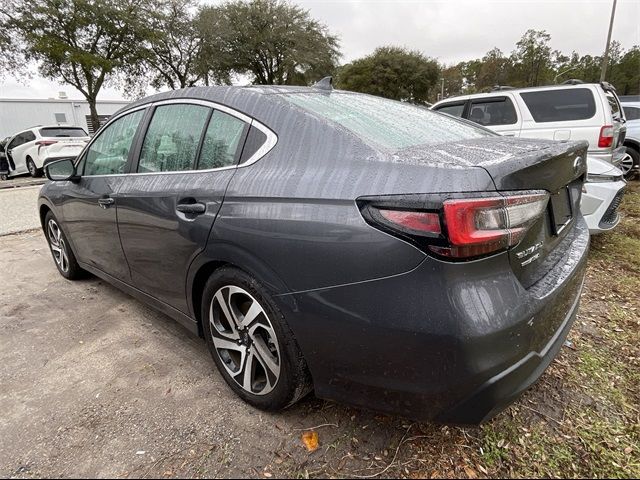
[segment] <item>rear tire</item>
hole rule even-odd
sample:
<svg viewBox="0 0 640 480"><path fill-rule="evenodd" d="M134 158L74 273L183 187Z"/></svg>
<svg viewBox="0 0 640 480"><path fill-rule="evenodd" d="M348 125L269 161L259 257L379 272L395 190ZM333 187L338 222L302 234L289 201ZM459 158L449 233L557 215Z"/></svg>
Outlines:
<svg viewBox="0 0 640 480"><path fill-rule="evenodd" d="M631 158L632 162L632 166L630 170L626 171L624 176L627 180L631 180L631 179L640 177L640 153L632 147L626 147L626 152Z"/></svg>
<svg viewBox="0 0 640 480"><path fill-rule="evenodd" d="M64 277L70 280L76 280L85 277L86 271L80 267L64 233L60 227L58 221L50 210L45 217L44 230L54 262L60 274Z"/></svg>
<svg viewBox="0 0 640 480"><path fill-rule="evenodd" d="M33 160L29 157L28 157L26 162L28 170L32 178L37 178L41 176L41 169L38 169L35 164Z"/></svg>
<svg viewBox="0 0 640 480"><path fill-rule="evenodd" d="M270 411L280 410L291 406L312 390L312 380L305 361L295 339L284 318L266 289L250 276L239 269L224 267L213 273L204 287L201 314L204 336L212 357L222 376L233 391L246 402L257 408Z"/></svg>

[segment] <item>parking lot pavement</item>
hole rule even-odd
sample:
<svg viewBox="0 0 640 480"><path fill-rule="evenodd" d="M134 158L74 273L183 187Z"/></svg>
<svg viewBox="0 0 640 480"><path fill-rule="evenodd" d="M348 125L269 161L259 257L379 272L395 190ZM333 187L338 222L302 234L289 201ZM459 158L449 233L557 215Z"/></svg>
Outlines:
<svg viewBox="0 0 640 480"><path fill-rule="evenodd" d="M0 274L0 386L0 476L36 477L190 476L263 477L265 472L278 476L303 474L311 455L319 462L323 457L305 452L300 437L305 428L327 424L319 429L321 442L342 437L350 450L352 437L360 438L359 448L381 452L392 438L398 441L404 432L401 420L384 419L385 427L374 435L360 430L361 426L377 424L374 414L344 407L310 397L284 413L270 414L253 409L234 396L214 367L205 343L169 319L94 277L74 283L63 279L56 270L41 231L0 237L3 259Z"/></svg>
<svg viewBox="0 0 640 480"><path fill-rule="evenodd" d="M8 234L40 227L37 209L37 199L41 186L29 186L27 187L0 189L0 236Z"/></svg>
<svg viewBox="0 0 640 480"><path fill-rule="evenodd" d="M23 187L28 186L40 185L45 184L47 180L45 177L35 178L28 176L20 176L1 181L0 182L0 190Z"/></svg>

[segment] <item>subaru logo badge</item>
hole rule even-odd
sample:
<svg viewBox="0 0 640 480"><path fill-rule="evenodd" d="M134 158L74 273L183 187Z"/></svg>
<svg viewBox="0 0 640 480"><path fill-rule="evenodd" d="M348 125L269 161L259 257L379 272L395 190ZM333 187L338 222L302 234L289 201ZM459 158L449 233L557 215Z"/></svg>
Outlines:
<svg viewBox="0 0 640 480"><path fill-rule="evenodd" d="M574 173L579 173L581 170L583 166L583 158L580 156L579 156L575 158L574 163Z"/></svg>

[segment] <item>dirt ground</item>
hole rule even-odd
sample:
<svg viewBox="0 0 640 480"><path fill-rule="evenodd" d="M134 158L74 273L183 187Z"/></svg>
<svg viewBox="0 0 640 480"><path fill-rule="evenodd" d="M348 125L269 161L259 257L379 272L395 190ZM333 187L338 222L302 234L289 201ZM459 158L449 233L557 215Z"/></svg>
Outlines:
<svg viewBox="0 0 640 480"><path fill-rule="evenodd" d="M543 476L560 477L637 477L640 473L640 298L640 189L636 181L624 202L627 217L617 231L594 239L581 312L567 346L531 392L491 423L478 428L459 428L413 422L319 400L312 396L282 414L268 414L252 409L233 395L214 367L204 343L168 318L95 278L71 283L58 275L42 234L38 231L0 237L0 286L0 477L282 477L469 477ZM307 453L300 437L309 429L319 433L319 450Z"/></svg>

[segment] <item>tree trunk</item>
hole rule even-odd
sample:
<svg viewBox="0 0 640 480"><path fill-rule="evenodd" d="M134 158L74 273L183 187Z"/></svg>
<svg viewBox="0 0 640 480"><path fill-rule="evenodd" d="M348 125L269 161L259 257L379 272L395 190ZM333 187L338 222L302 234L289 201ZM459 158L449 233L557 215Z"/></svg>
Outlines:
<svg viewBox="0 0 640 480"><path fill-rule="evenodd" d="M96 98L89 98L88 96L87 100L89 104L90 114L91 121L93 129L93 133L97 132L100 127L100 121L96 106Z"/></svg>

